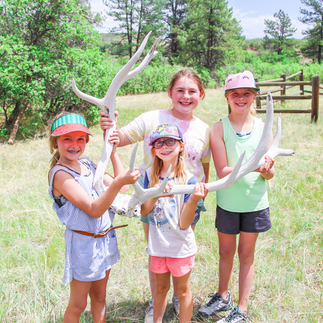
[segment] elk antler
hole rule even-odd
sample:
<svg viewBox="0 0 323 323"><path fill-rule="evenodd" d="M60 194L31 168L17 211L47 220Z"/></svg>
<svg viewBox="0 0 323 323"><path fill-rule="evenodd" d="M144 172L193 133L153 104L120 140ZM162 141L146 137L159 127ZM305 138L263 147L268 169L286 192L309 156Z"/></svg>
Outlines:
<svg viewBox="0 0 323 323"><path fill-rule="evenodd" d="M99 107L103 112L107 113L110 119L115 120L115 101L118 90L123 83L140 73L157 54L156 48L160 38L157 38L154 44L139 66L133 70L132 69L142 53L145 47L151 32L149 32L144 39L138 50L122 69L118 73L113 79L104 98L100 99L91 96L80 91L77 87L74 78L71 84L76 95L85 100ZM106 168L109 161L113 145L109 140L109 137L116 128L115 122L114 125L106 131L103 150L97 166L93 185L99 196L106 190L103 179Z"/></svg>
<svg viewBox="0 0 323 323"><path fill-rule="evenodd" d="M280 156L289 156L294 154L294 151L289 149L284 149L278 148L278 146L281 134L281 119L278 117L276 134L273 142L267 153L266 151L270 143L272 133L273 115L274 113L272 96L270 92L267 93L267 101L266 120L262 136L256 149L253 155L241 166L242 161L244 157L244 152L240 157L232 172L228 175L214 182L206 184L210 192L216 191L227 188L240 178L260 167L264 161L264 154L266 154L273 158ZM173 185L172 189L167 193L162 193L167 182L170 169L169 168L167 175L159 188L154 188L144 189L137 183L133 184L134 192L128 204L128 208L131 209L138 204L140 204L154 197L160 197L172 194L192 194L194 190L194 185ZM133 150L130 161L130 169L134 170L135 157L137 149L138 143L137 143Z"/></svg>

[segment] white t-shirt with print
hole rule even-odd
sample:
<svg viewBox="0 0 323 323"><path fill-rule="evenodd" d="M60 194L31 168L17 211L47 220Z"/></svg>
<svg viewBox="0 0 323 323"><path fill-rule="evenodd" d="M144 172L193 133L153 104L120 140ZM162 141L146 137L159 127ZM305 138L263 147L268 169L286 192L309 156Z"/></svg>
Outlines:
<svg viewBox="0 0 323 323"><path fill-rule="evenodd" d="M157 126L161 124L172 124L178 126L178 127L182 133L187 153L186 164L189 171L201 181L204 179L204 170L202 164L210 162L210 127L196 116L193 120L188 121L179 119L173 116L170 110L164 109L166 110L155 110L144 113L132 121L122 129L131 142L134 143L144 140L144 160L140 167L141 174L144 175L145 170L152 165L151 146L149 146L150 136Z"/></svg>
<svg viewBox="0 0 323 323"><path fill-rule="evenodd" d="M165 197L159 198L150 214L149 227L149 233L147 253L149 255L160 257L185 258L196 254L197 250L195 236L191 225L188 229L182 230L179 225L181 211L184 203L188 201L190 194L176 194L172 197ZM145 173L145 179L144 188L148 188L149 180L150 182L152 168L150 166ZM195 185L197 182L197 178L188 172L186 184L189 185ZM168 181L173 184L175 179L171 178ZM160 178L160 183L164 179Z"/></svg>

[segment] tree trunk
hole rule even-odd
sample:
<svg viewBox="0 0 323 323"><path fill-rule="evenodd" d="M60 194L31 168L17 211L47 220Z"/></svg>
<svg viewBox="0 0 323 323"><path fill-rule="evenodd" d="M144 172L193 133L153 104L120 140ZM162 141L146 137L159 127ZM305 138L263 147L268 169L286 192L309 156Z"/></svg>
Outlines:
<svg viewBox="0 0 323 323"><path fill-rule="evenodd" d="M16 119L14 122L12 130L10 131L10 135L8 141L9 144L13 144L15 140L16 135L19 127L20 122L23 116L23 114L27 107L28 103L26 102L24 102L24 105L20 108Z"/></svg>

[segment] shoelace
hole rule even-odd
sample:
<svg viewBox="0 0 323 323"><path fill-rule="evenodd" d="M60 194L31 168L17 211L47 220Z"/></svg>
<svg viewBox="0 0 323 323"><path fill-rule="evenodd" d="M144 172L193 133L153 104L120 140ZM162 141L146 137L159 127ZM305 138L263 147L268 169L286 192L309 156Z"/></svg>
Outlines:
<svg viewBox="0 0 323 323"><path fill-rule="evenodd" d="M239 312L237 308L233 308L235 309L229 314L225 320L228 322L230 322L231 319L235 318L235 316L244 316L242 317L246 318L246 316L243 312L243 315Z"/></svg>
<svg viewBox="0 0 323 323"><path fill-rule="evenodd" d="M207 304L207 306L209 306L213 304L213 303L221 298L221 296L217 294L212 294L214 295L210 295L208 296L212 298L211 299Z"/></svg>

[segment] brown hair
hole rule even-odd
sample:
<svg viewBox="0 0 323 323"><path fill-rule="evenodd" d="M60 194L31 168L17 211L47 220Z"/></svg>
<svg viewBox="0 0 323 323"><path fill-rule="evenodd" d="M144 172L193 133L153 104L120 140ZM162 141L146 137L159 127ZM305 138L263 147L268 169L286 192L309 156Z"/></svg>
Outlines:
<svg viewBox="0 0 323 323"><path fill-rule="evenodd" d="M53 155L50 161L50 168L54 167L58 161L60 157L60 154L57 148L57 138L59 138L55 136L55 137L51 135L52 131L52 125L55 121L56 120L63 115L69 114L72 113L76 113L74 112L61 112L61 113L54 117L54 118L49 129L49 141L50 153ZM86 135L86 142L87 144L89 140L89 136L87 133ZM77 113L81 115L83 114Z"/></svg>
<svg viewBox="0 0 323 323"><path fill-rule="evenodd" d="M176 167L174 177L174 181L178 184L182 185L186 183L187 177L187 168L184 159L186 155L186 151L184 143L180 140L178 140L182 146L183 149L179 153ZM151 178L149 183L149 187L154 187L154 185L158 183L161 171L163 165L163 161L153 152L153 148L152 147L151 152L153 159Z"/></svg>
<svg viewBox="0 0 323 323"><path fill-rule="evenodd" d="M200 77L195 72L190 69L182 69L184 70L180 70L173 75L170 81L168 89L168 93L171 93L174 86L177 80L183 77L186 77L192 79L198 86L200 92L203 93L202 100L205 96L205 91L203 83Z"/></svg>
<svg viewBox="0 0 323 323"><path fill-rule="evenodd" d="M254 116L256 115L256 111L253 105L250 108L250 113ZM247 89L252 93L256 96L258 95L256 94L258 94L256 90L251 89ZM227 90L229 91L225 92L225 97L227 98L229 94L233 91L235 90Z"/></svg>

